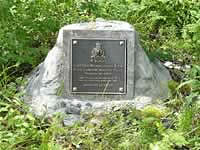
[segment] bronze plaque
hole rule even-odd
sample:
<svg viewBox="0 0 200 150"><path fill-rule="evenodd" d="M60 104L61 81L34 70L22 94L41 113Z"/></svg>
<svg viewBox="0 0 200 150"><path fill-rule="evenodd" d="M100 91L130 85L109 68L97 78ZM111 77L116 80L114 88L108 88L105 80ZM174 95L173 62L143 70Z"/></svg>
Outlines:
<svg viewBox="0 0 200 150"><path fill-rule="evenodd" d="M126 40L98 39L72 39L72 60L71 89L72 93L89 94L126 94Z"/></svg>

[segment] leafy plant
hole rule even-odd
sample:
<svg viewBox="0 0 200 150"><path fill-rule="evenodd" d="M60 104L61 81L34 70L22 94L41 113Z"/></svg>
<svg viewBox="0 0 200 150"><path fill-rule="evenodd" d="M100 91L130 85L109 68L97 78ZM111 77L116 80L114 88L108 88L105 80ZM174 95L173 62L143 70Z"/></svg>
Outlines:
<svg viewBox="0 0 200 150"><path fill-rule="evenodd" d="M197 0L176 0L172 1L168 0L0 0L0 97L0 149L16 150L31 149L51 150L72 149L133 149L138 150L161 149L169 150L172 149L192 149L197 150L200 146L200 108L199 104L200 96L200 46L199 48L200 36L200 2ZM162 61L177 61L183 65L188 64L193 66L187 73L183 72L185 78L180 83L176 81L170 81L169 86L171 93L170 97L164 102L167 111L155 106L150 106L141 111L131 108L127 108L115 111L105 115L100 119L93 114L88 114L85 123L78 123L68 127L62 127L62 116L58 115L44 119L45 118L36 118L28 109L21 99L23 94L20 90L21 85L25 82L23 78L35 66L43 60L49 50L55 43L58 30L64 25L77 22L94 21L97 17L109 19L126 21L133 25L140 35L141 42L145 50L152 60L159 59ZM97 124L93 124L91 119L99 119ZM62 92L62 87L57 91L59 96Z"/></svg>
<svg viewBox="0 0 200 150"><path fill-rule="evenodd" d="M188 143L185 138L182 134L173 130L169 130L164 133L163 134L163 138L162 140L157 142L154 144L150 144L150 149L153 150L159 149L160 150L172 150L176 148L183 148L183 145L184 147L187 143L188 145Z"/></svg>

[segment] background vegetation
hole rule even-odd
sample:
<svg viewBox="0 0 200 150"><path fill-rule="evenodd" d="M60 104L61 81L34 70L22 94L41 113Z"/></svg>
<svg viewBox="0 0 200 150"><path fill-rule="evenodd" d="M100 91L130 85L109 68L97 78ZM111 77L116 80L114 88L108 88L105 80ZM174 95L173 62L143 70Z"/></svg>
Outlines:
<svg viewBox="0 0 200 150"><path fill-rule="evenodd" d="M156 150L187 149L198 150L200 146L200 38L200 2L197 0L0 0L0 108L0 149L5 150L11 150L16 149L20 150L27 149L53 150L68 149L129 149L142 150L149 149ZM154 106L149 107L141 111L130 108L120 110L101 116L90 115L85 123L78 123L70 127L63 127L61 123L62 117L58 115L53 118L36 118L28 112L28 109L19 98L24 94L20 92L20 86L24 81L24 76L28 74L33 68L43 61L49 49L54 45L59 28L67 24L88 21L92 21L100 17L106 19L121 20L126 21L133 25L139 33L141 37L141 43L150 57L155 57L159 59L163 62L168 61L181 65L188 65L192 67L188 71L171 69L171 72L179 76L168 84L172 94L164 102L165 109L158 108ZM98 124L91 123L91 120L97 117L103 118Z"/></svg>

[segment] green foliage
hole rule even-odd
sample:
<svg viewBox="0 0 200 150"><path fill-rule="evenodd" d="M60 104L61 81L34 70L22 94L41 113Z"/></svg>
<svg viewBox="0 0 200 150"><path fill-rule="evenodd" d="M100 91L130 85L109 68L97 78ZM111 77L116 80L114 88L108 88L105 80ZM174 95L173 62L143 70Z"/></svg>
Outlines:
<svg viewBox="0 0 200 150"><path fill-rule="evenodd" d="M67 127L63 127L61 121L63 117L59 115L44 120L43 118L36 118L30 113L29 113L27 108L19 99L20 94L17 92L16 84L23 82L20 78L14 82L10 81L7 72L8 74L10 68L6 68L1 75L2 79L1 89L8 88L4 91L6 95L1 93L0 114L0 149L4 150L5 149L30 149L51 150L58 149L56 150L71 149L106 149L132 149L136 150L161 149L166 150L189 148L197 149L199 141L200 125L199 116L200 108L196 101L189 102L189 98L182 99L182 103L178 104L180 109L175 110L173 105L165 105L169 107L165 110L164 107L148 106L142 110L138 110L131 108L126 108L103 115L101 120L93 114L92 115L88 114L87 121L83 123L78 123L72 126ZM91 120L94 119L99 119L99 123L93 124ZM173 121L170 122L163 122L163 118ZM173 98L168 103L173 103ZM191 98L194 99L193 95Z"/></svg>
<svg viewBox="0 0 200 150"><path fill-rule="evenodd" d="M153 117L159 119L160 119L165 116L165 112L164 108L159 108L155 106L148 106L146 107L142 110L144 118L145 117Z"/></svg>
<svg viewBox="0 0 200 150"><path fill-rule="evenodd" d="M55 36L60 27L66 24L80 21L79 16L81 12L84 8L80 9L78 3L79 2L69 0L67 1L63 0L59 1L53 0L52 1L46 0L13 0L5 1L1 0L0 3L1 20L0 29L0 49L2 52L0 55L0 63L7 64L12 64L17 62L21 64L22 63L28 63L32 65L37 65L46 54L48 49L54 45L55 41ZM85 17L81 17L81 20L90 20L84 16Z"/></svg>
<svg viewBox="0 0 200 150"><path fill-rule="evenodd" d="M123 20L133 24L142 37L141 41L146 50L151 54L162 60L170 59L173 60L178 58L185 63L192 61L198 64L200 51L199 42L200 32L199 28L200 12L200 2L187 0L182 1L178 0L171 1L169 0L93 0L31 0L8 0L10 1L0 0L0 49L2 52L0 55L0 64L14 64L17 62L21 64L26 63L36 66L44 57L49 49L54 45L57 32L63 25L77 22L90 21L100 17L107 19Z"/></svg>
<svg viewBox="0 0 200 150"><path fill-rule="evenodd" d="M182 134L173 130L168 130L164 133L163 134L163 138L162 140L157 142L153 144L150 144L150 149L153 150L157 149L160 150L172 150L176 148L182 148L180 147L187 145L185 144L189 144L188 143Z"/></svg>
<svg viewBox="0 0 200 150"><path fill-rule="evenodd" d="M200 145L200 68L200 2L197 0L135 0L0 0L0 98L0 149L5 150L24 150L35 149L44 150L99 149L140 150L159 149L163 150L182 149L199 149ZM93 21L98 17L108 19L121 20L126 21L133 25L140 34L141 38L141 42L147 53L152 60L157 58L163 61L179 61L183 64L192 64L192 68L185 73L185 77L180 83L173 81L169 81L170 96L163 105L163 109L155 106L149 106L142 110L137 110L132 108L128 108L116 111L106 114L100 119L93 114L88 114L87 121L67 127L63 127L61 122L62 118L59 114L50 118L37 118L31 114L26 105L20 100L23 95L20 91L21 87L25 82L23 78L32 68L42 61L50 48L54 45L58 31L63 25L78 22L89 21ZM96 119L100 122L94 125L91 119ZM57 94L61 95L63 86L59 88Z"/></svg>

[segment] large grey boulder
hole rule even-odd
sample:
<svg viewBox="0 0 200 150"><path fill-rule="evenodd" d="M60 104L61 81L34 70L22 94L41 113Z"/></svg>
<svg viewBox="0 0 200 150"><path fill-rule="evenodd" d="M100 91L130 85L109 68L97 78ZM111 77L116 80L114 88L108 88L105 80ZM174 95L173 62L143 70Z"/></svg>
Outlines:
<svg viewBox="0 0 200 150"><path fill-rule="evenodd" d="M70 124L75 121L80 119L80 114L85 111L102 111L109 110L114 107L119 107L127 105L131 105L137 108L142 108L146 106L155 102L155 100L159 99L168 98L168 82L171 78L169 73L167 69L158 61L151 62L140 45L137 33L131 25L125 22L117 21L113 21L97 20L96 22L84 23L68 25L60 29L58 36L57 41L54 47L49 52L44 62L39 65L32 73L29 78L27 87L26 88L26 94L25 101L29 104L31 109L35 114L40 115L51 115L57 112L60 112L64 114L68 114L70 116L64 120L66 120L66 124ZM64 49L63 40L63 32L67 30L67 31L76 30L89 30L116 31L125 31L130 32L134 34L135 42L133 46L132 44L133 49L129 50L134 52L135 58L131 58L134 63L133 79L134 81L134 97L128 99L124 99L102 100L98 100L98 96L94 98L94 101L86 96L81 98L66 95L61 92L63 87L64 73L66 69L70 69L66 64L66 54ZM130 73L128 76L132 76ZM73 122L68 121L70 120Z"/></svg>

